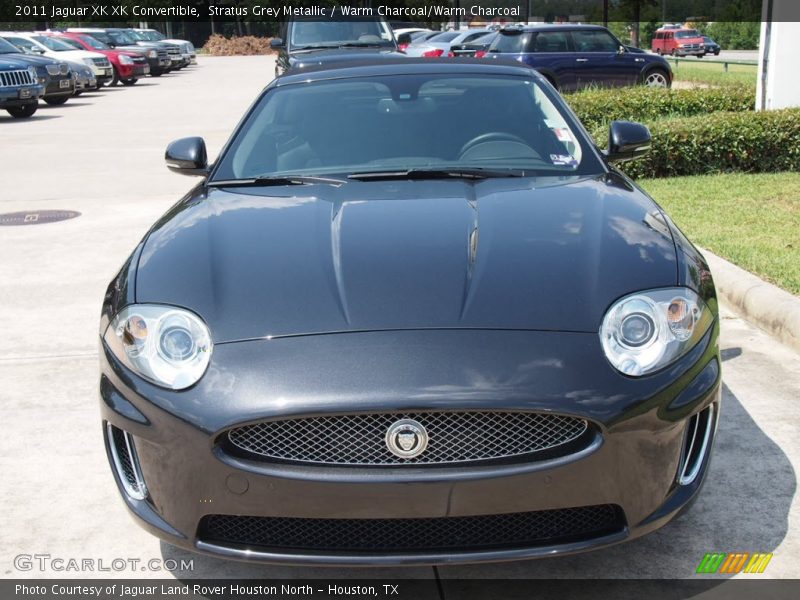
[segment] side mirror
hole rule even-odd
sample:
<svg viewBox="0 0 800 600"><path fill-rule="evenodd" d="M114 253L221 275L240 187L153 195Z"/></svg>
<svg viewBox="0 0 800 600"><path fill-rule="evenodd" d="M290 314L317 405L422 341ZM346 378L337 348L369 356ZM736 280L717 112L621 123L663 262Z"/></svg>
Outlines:
<svg viewBox="0 0 800 600"><path fill-rule="evenodd" d="M649 129L644 125L639 123L626 121L615 121L610 124L608 148L605 153L608 162L623 162L641 157L650 150L651 136Z"/></svg>
<svg viewBox="0 0 800 600"><path fill-rule="evenodd" d="M617 54L621 55L626 53L627 52L627 48L625 46L621 44L618 49Z"/></svg>
<svg viewBox="0 0 800 600"><path fill-rule="evenodd" d="M279 49L284 47L284 42L282 38L271 38L270 43L270 48L273 49Z"/></svg>
<svg viewBox="0 0 800 600"><path fill-rule="evenodd" d="M165 161L168 168L172 171L180 174L189 175L206 175L208 172L208 166L206 148L203 138L199 137L188 137L171 142L168 146L165 153Z"/></svg>

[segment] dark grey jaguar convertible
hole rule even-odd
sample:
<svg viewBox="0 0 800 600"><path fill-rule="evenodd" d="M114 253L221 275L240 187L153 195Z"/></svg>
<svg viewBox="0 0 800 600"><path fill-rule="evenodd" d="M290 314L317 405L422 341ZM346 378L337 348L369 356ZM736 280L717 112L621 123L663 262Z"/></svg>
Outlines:
<svg viewBox="0 0 800 600"><path fill-rule="evenodd" d="M204 179L153 226L107 289L100 326L102 419L108 455L117 485L129 509L146 529L176 546L243 560L331 564L445 563L526 558L597 548L646 534L668 523L695 500L707 471L720 406L719 318L714 286L705 260L654 201L612 165L645 153L651 138L645 126L624 122L612 123L608 151L600 152L552 86L527 66L407 59L336 67L280 77L261 94L212 166L200 137L174 141L165 154L169 168Z"/></svg>

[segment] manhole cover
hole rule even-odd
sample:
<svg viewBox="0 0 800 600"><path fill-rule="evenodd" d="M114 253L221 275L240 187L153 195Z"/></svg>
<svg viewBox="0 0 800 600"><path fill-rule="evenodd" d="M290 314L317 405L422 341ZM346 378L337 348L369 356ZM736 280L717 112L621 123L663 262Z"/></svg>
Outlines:
<svg viewBox="0 0 800 600"><path fill-rule="evenodd" d="M71 219L80 216L81 212L65 210L43 210L41 211L17 212L0 214L0 226L10 226L33 225L61 221Z"/></svg>

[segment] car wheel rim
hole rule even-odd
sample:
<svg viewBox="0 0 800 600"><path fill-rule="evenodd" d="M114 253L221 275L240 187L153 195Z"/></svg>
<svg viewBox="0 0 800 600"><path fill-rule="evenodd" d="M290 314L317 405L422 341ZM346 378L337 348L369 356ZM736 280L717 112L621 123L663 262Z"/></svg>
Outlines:
<svg viewBox="0 0 800 600"><path fill-rule="evenodd" d="M666 79L664 75L660 73L652 73L648 75L645 82L648 87L666 87L667 83Z"/></svg>

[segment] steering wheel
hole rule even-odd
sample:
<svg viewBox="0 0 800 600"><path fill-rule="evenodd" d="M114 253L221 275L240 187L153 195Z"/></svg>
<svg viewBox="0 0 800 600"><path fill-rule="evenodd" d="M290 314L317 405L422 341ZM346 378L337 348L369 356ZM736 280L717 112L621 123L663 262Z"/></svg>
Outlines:
<svg viewBox="0 0 800 600"><path fill-rule="evenodd" d="M461 157L467 152L477 146L488 142L505 141L515 142L526 146L530 146L527 142L518 136L509 133L497 132L489 132L477 136L464 144L460 150L459 157Z"/></svg>

